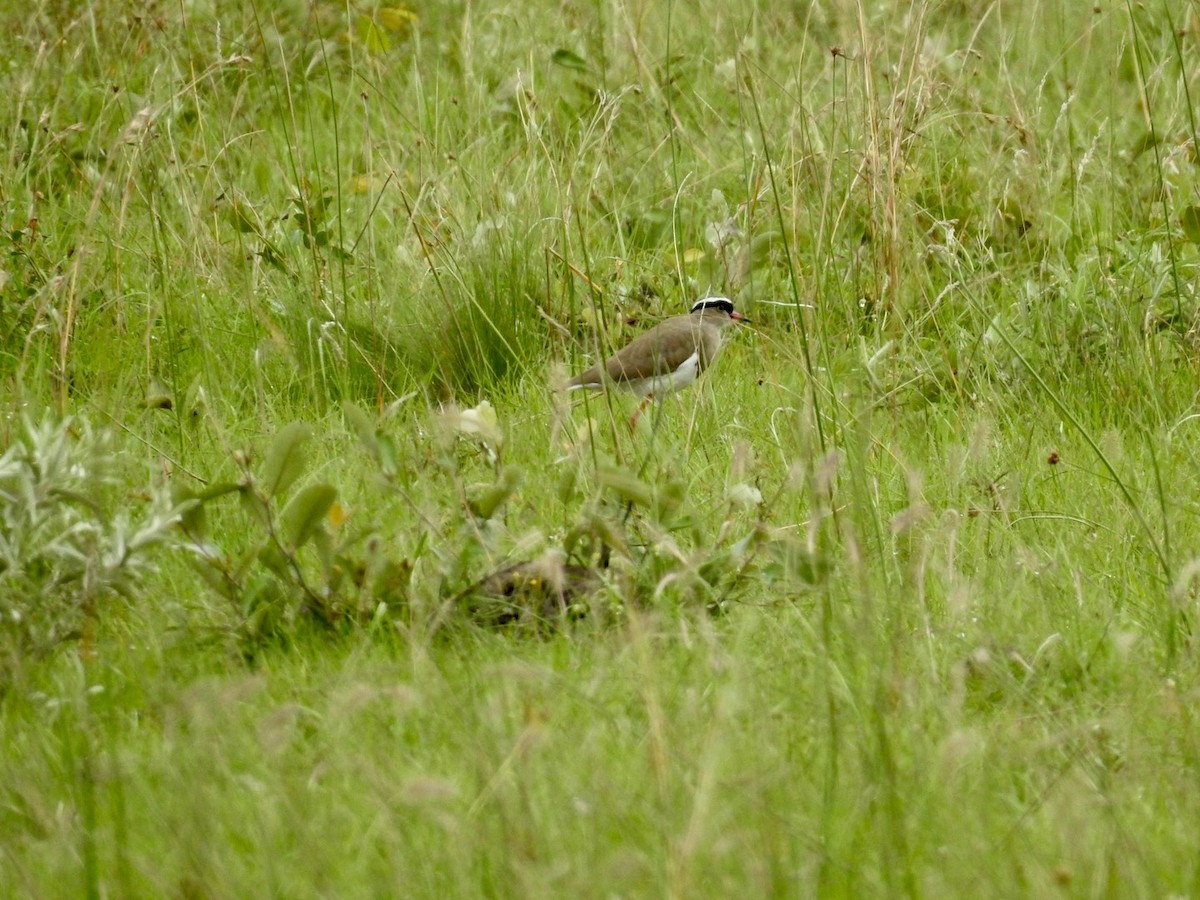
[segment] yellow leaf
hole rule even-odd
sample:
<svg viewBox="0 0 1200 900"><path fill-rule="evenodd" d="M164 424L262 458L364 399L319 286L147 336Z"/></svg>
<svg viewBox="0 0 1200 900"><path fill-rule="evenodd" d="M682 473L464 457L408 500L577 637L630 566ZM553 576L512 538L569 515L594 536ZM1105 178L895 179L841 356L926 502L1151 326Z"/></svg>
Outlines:
<svg viewBox="0 0 1200 900"><path fill-rule="evenodd" d="M339 502L335 501L328 510L327 515L327 520L331 528L338 529L349 519L349 512L346 507Z"/></svg>
<svg viewBox="0 0 1200 900"><path fill-rule="evenodd" d="M380 9L376 16L378 22L381 27L395 34L406 34L417 23L418 18L415 12L407 7L397 6Z"/></svg>
<svg viewBox="0 0 1200 900"><path fill-rule="evenodd" d="M704 251L698 248L690 248L684 251L683 258L685 263L694 263L702 260L705 256Z"/></svg>

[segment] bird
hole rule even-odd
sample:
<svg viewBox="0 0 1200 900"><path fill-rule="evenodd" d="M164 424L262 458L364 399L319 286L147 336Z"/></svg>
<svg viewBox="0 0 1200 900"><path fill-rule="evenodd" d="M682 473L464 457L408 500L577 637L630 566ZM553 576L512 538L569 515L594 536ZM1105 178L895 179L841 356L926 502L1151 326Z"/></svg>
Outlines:
<svg viewBox="0 0 1200 900"><path fill-rule="evenodd" d="M636 425L637 418L651 400L658 400L693 383L716 358L722 347L724 329L735 322L749 323L747 319L734 309L732 301L725 297L713 296L696 301L688 314L672 316L638 336L604 361L571 378L566 384L566 390L600 390L611 383L644 399L630 423Z"/></svg>

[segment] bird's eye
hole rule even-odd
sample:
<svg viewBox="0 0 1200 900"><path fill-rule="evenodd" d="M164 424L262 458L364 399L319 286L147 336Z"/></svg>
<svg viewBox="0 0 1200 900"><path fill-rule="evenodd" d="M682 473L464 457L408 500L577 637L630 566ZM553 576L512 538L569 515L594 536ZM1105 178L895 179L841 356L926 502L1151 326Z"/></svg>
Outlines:
<svg viewBox="0 0 1200 900"><path fill-rule="evenodd" d="M733 303L729 299L721 297L715 297L698 301L692 308L692 312L696 312L708 309L713 309L722 311L727 315L732 316L734 311Z"/></svg>

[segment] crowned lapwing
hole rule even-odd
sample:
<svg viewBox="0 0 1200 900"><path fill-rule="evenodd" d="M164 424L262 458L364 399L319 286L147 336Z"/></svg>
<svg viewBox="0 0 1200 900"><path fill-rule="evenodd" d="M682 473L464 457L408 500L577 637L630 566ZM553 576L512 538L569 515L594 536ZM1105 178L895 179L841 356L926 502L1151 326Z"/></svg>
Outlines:
<svg viewBox="0 0 1200 900"><path fill-rule="evenodd" d="M567 381L567 390L584 389L599 390L611 383L645 399L632 419L632 425L650 400L657 400L692 383L716 358L722 347L723 330L734 321L746 321L728 298L710 297L695 302L689 314L669 318L640 335L599 365L591 368Z"/></svg>

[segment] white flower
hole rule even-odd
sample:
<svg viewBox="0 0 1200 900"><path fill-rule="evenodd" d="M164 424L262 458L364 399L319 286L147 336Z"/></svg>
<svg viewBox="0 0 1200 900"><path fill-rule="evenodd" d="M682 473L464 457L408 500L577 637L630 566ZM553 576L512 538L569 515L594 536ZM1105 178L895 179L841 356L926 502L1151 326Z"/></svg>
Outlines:
<svg viewBox="0 0 1200 900"><path fill-rule="evenodd" d="M495 410L488 401L483 400L475 407L459 411L448 411L447 420L452 428L460 435L472 435L477 436L489 459L494 463L498 460L500 450L504 441L503 432L499 425Z"/></svg>
<svg viewBox="0 0 1200 900"><path fill-rule="evenodd" d="M726 496L731 504L744 508L753 508L759 506L763 501L761 491L752 485L745 483L740 483L727 488Z"/></svg>

